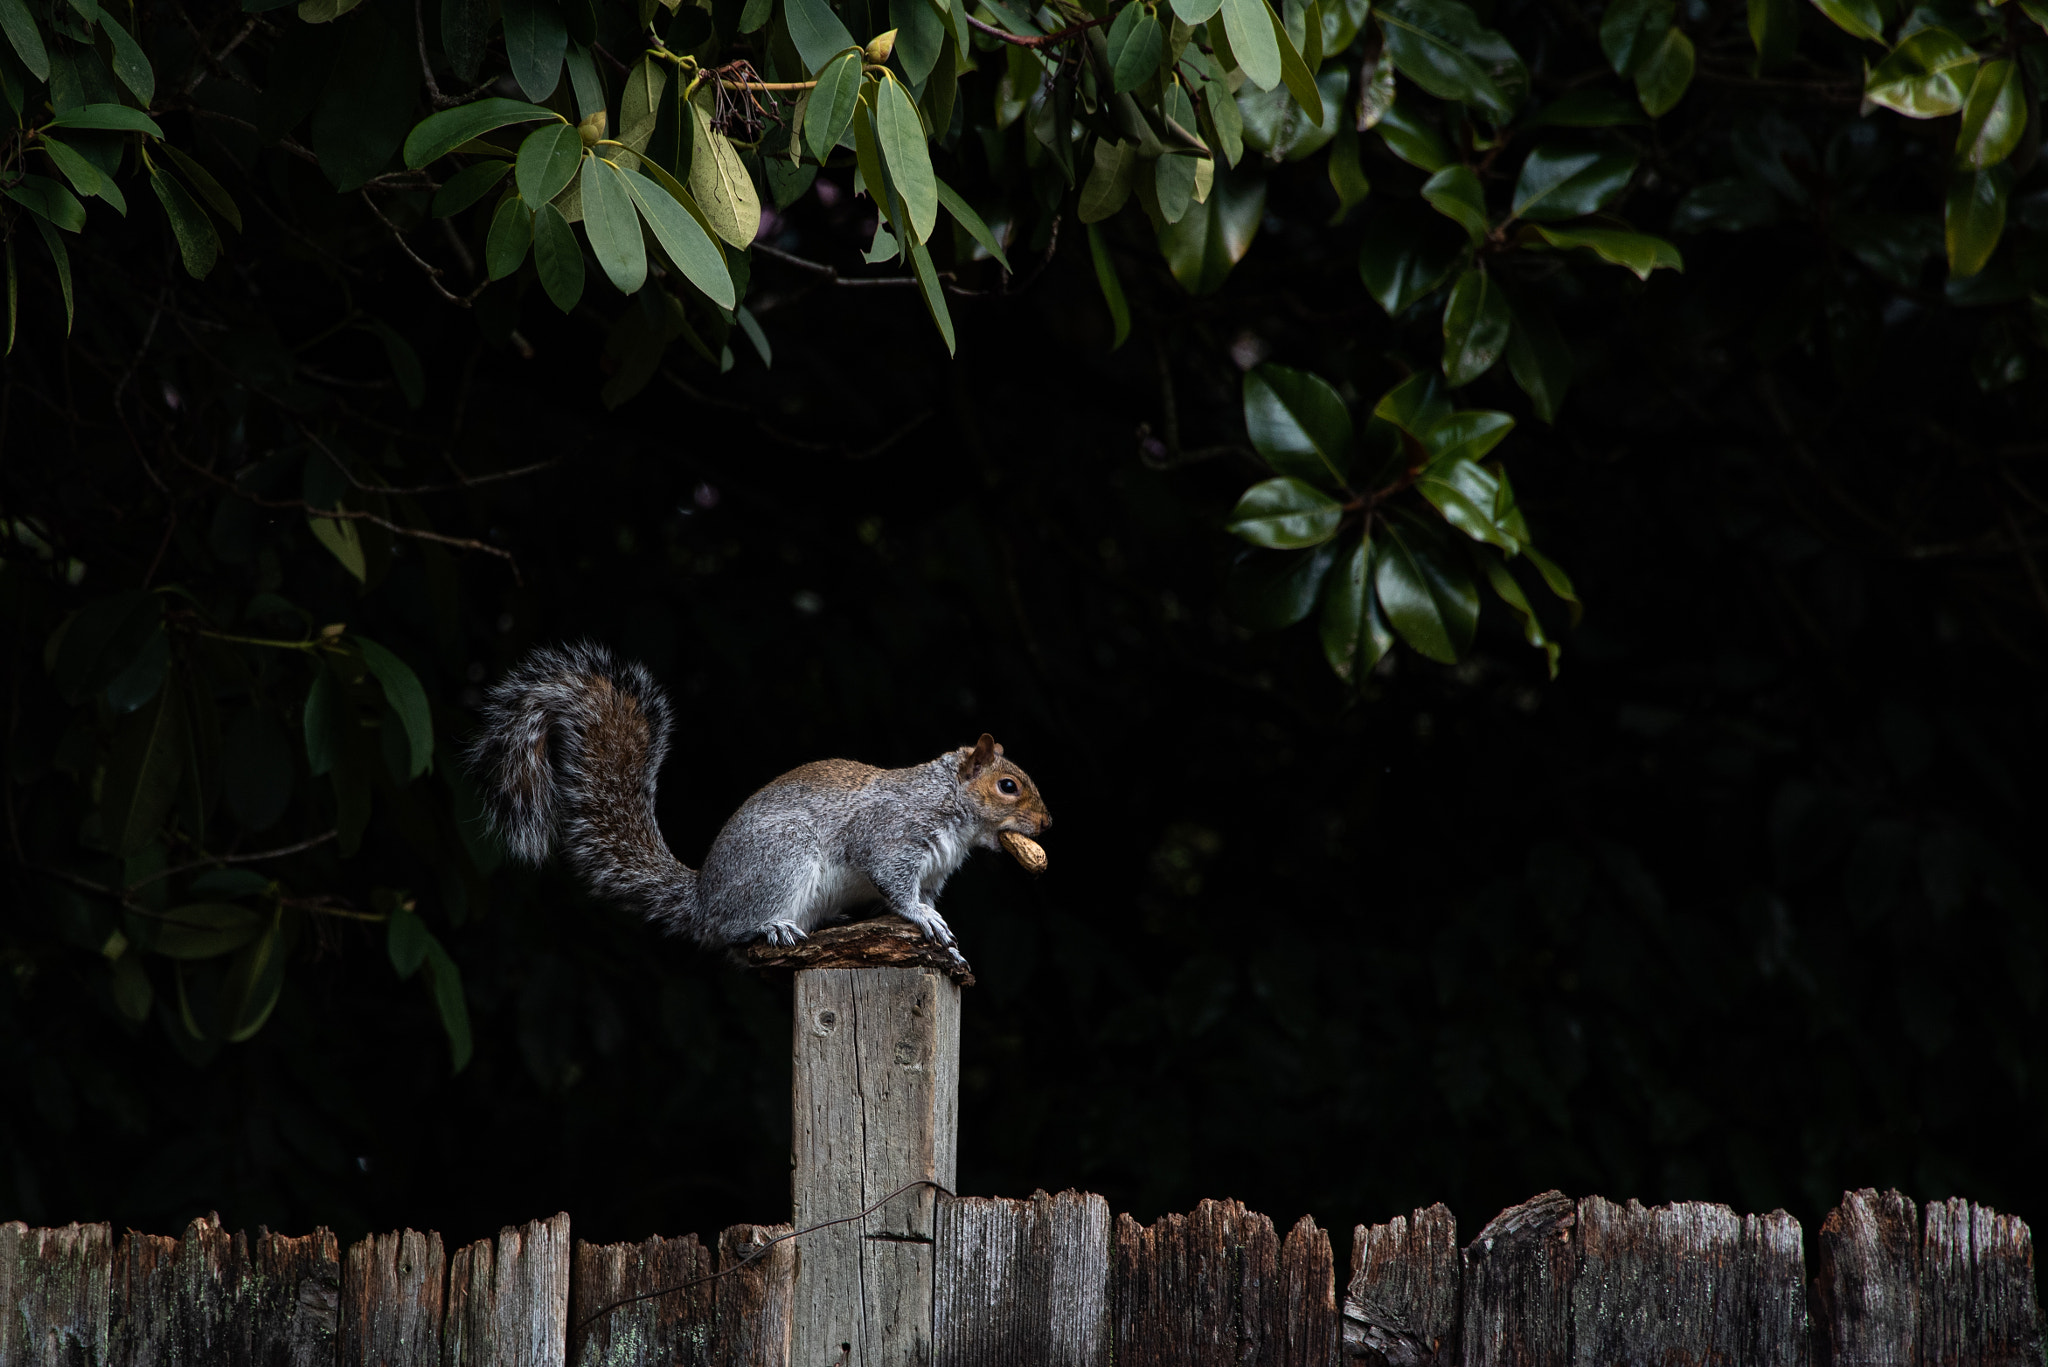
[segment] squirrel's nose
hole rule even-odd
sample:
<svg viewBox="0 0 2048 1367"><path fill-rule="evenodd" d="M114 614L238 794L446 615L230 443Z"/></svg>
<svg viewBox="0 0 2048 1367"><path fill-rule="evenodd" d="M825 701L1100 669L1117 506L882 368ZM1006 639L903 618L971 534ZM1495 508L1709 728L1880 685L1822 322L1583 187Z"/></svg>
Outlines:
<svg viewBox="0 0 2048 1367"><path fill-rule="evenodd" d="M1049 813L1039 816L1037 823L1037 833L1042 834L1050 829L1052 824L1052 819Z"/></svg>

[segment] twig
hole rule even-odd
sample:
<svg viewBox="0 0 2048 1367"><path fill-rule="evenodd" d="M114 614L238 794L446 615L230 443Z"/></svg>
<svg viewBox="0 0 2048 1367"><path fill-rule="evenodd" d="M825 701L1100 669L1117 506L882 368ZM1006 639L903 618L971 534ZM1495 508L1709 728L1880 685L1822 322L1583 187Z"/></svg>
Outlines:
<svg viewBox="0 0 2048 1367"><path fill-rule="evenodd" d="M389 232L392 238L427 277L430 283L443 298L459 307L472 308L474 300L490 282L482 282L466 296L459 296L450 291L440 282L441 270L425 260L412 248L402 232L382 211L366 189L359 192L363 201Z"/></svg>
<svg viewBox="0 0 2048 1367"><path fill-rule="evenodd" d="M198 868L229 864L257 862L282 857L301 852L337 838L339 831L331 829L320 834L284 847L248 854L215 856L162 870L127 886L123 894L131 894L153 882Z"/></svg>
<svg viewBox="0 0 2048 1367"><path fill-rule="evenodd" d="M1090 29L1109 23L1109 17L1092 19L1048 35L1028 36L1015 35L968 15L967 22L973 29L1013 45L1033 49L1052 46L1071 39Z"/></svg>

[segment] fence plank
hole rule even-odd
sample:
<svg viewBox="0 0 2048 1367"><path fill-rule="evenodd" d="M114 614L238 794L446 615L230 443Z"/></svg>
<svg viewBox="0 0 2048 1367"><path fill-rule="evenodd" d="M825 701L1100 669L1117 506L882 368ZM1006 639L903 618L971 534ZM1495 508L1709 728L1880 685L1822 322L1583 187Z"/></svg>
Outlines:
<svg viewBox="0 0 2048 1367"><path fill-rule="evenodd" d="M246 1362L249 1337L248 1306L242 1295L249 1263L245 1236L223 1232L215 1215L191 1221L182 1239L128 1232L115 1250L110 1281L109 1358L118 1367L151 1367L164 1362L201 1362L239 1367Z"/></svg>
<svg viewBox="0 0 2048 1367"><path fill-rule="evenodd" d="M502 1229L496 1243L487 1294L472 1273L470 1296L471 1307L487 1297L490 1354L465 1355L454 1367L566 1367L569 1292L571 1267L570 1218L565 1211L547 1220ZM474 1307L468 1312L472 1323L477 1321Z"/></svg>
<svg viewBox="0 0 2048 1367"><path fill-rule="evenodd" d="M1817 1335L1832 1367L1885 1367L1912 1362L1916 1348L1919 1287L1919 1220L1914 1202L1894 1191L1863 1190L1845 1193L1839 1206L1826 1217L1819 1232L1814 1299Z"/></svg>
<svg viewBox="0 0 2048 1367"><path fill-rule="evenodd" d="M341 1279L337 1240L324 1226L308 1236L287 1237L260 1230L254 1246L254 1271L245 1292L248 1303L248 1355L252 1367L332 1367L335 1361Z"/></svg>
<svg viewBox="0 0 2048 1367"><path fill-rule="evenodd" d="M1917 1336L1920 1363L1927 1367L2019 1367L2040 1367L2043 1357L2030 1231L2025 1222L1958 1198L1928 1203L1921 1252Z"/></svg>
<svg viewBox="0 0 2048 1367"><path fill-rule="evenodd" d="M370 1236L349 1246L343 1276L336 1361L340 1367L439 1367L447 1266L440 1234L407 1230Z"/></svg>
<svg viewBox="0 0 2048 1367"><path fill-rule="evenodd" d="M1351 1270L1343 1311L1344 1350L1353 1357L1376 1356L1389 1367L1418 1367L1433 1361L1456 1362L1461 1260L1454 1214L1440 1203L1381 1225L1354 1228Z"/></svg>
<svg viewBox="0 0 2048 1367"><path fill-rule="evenodd" d="M1040 1190L1028 1200L947 1198L939 1206L934 1287L934 1367L1109 1367L1109 1215L1102 1197L1069 1191L1053 1197Z"/></svg>
<svg viewBox="0 0 2048 1367"><path fill-rule="evenodd" d="M569 1361L577 1367L705 1367L709 1362L716 1289L712 1284L682 1285L711 1275L713 1256L693 1234L675 1238L651 1237L643 1242L596 1245L579 1240L575 1243L571 1277ZM666 1288L680 1288L625 1304L613 1304Z"/></svg>
<svg viewBox="0 0 2048 1367"><path fill-rule="evenodd" d="M1113 1246L1114 1355L1119 1367L1222 1367L1226 1364L1267 1364L1278 1360L1269 1331L1275 1319L1278 1243L1271 1221L1234 1201L1204 1200L1190 1215L1169 1214L1145 1228L1126 1215L1118 1215Z"/></svg>
<svg viewBox="0 0 2048 1367"><path fill-rule="evenodd" d="M1742 1217L1742 1276L1741 1313L1748 1319L1735 1361L1760 1367L1807 1367L1812 1359L1812 1329L1808 1313L1808 1287L1802 1227L1796 1219L1782 1210Z"/></svg>
<svg viewBox="0 0 2048 1367"><path fill-rule="evenodd" d="M1460 1360L1467 1367L1551 1367L1570 1361L1570 1295L1578 1266L1575 1204L1560 1192L1552 1191L1500 1212L1466 1249L1461 1313Z"/></svg>
<svg viewBox="0 0 2048 1367"><path fill-rule="evenodd" d="M1287 1235L1281 1247L1278 1304L1278 1362L1286 1367L1332 1367L1340 1361L1342 1337L1335 1296L1334 1261L1329 1235L1305 1214Z"/></svg>
<svg viewBox="0 0 2048 1367"><path fill-rule="evenodd" d="M719 1238L719 1279L714 1283L716 1311L710 1362L716 1367L786 1367L790 1364L798 1252L795 1240L786 1239L767 1248L766 1253L753 1257L766 1244L791 1232L791 1226L738 1225L723 1231Z"/></svg>
<svg viewBox="0 0 2048 1367"><path fill-rule="evenodd" d="M105 1224L72 1225L51 1229L32 1229L19 1222L0 1224L0 1362L15 1367L69 1367L73 1364L101 1364L107 1360L109 1344L110 1284L113 1254L111 1228Z"/></svg>

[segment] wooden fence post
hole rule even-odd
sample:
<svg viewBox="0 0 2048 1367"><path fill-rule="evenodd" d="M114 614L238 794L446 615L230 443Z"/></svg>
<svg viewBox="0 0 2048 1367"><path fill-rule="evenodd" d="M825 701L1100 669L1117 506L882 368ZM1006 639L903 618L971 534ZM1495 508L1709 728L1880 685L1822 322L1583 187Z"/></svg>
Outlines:
<svg viewBox="0 0 2048 1367"><path fill-rule="evenodd" d="M793 1224L798 1230L855 1215L907 1184L923 1178L951 1189L956 1177L960 992L966 966L933 953L912 926L887 918L823 931L793 950L748 955L756 962L796 968L793 1032ZM790 1367L929 1367L932 1349L936 1193L929 1187L912 1187L863 1218L805 1233L798 1238Z"/></svg>

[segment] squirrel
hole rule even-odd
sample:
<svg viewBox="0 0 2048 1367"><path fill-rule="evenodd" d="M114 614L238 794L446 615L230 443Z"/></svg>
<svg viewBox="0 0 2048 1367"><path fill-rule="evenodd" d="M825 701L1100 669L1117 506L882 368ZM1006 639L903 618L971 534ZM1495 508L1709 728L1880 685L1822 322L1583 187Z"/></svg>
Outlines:
<svg viewBox="0 0 2048 1367"><path fill-rule="evenodd" d="M763 939L776 946L791 946L854 906L879 899L942 949L954 950L956 937L933 905L942 886L972 850L1043 834L1052 820L1035 784L988 735L923 764L891 771L837 758L795 768L756 791L724 824L697 871L683 865L662 839L655 815L656 784L673 724L669 701L642 664L617 662L601 645L538 649L487 693L482 729L467 758L484 783L488 818L514 858L537 866L556 848L592 889L709 948Z"/></svg>

